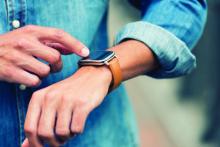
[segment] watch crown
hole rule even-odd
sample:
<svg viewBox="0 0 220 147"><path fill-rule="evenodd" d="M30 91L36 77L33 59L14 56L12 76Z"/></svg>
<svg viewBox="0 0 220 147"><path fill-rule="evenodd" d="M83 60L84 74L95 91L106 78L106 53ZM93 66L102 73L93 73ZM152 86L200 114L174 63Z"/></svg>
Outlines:
<svg viewBox="0 0 220 147"><path fill-rule="evenodd" d="M105 66L106 65L109 65L109 62L108 61L104 61Z"/></svg>

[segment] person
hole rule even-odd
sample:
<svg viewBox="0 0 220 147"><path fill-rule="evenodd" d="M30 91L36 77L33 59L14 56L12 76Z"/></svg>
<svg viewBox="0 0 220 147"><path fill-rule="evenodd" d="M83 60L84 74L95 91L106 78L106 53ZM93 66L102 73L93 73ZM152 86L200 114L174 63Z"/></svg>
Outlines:
<svg viewBox="0 0 220 147"><path fill-rule="evenodd" d="M170 78L188 74L196 67L196 59L191 50L201 35L205 23L207 7L205 0L151 0L129 1L134 5L139 8L142 14L141 20L129 23L120 30L116 37L114 46L109 48L107 41L107 20L108 0L96 0L91 2L87 0L75 1L77 0L55 1L49 0L45 1L41 0L19 1L6 0L0 2L0 82L0 124L1 128L0 135L0 146L6 146L41 147L45 145L56 146L75 146L79 147L92 146L103 146L107 147L118 146L139 146L135 121L125 88L121 82L140 75L145 75L157 78ZM94 61L99 61L100 65L96 66ZM101 64L100 58L105 61Z"/></svg>

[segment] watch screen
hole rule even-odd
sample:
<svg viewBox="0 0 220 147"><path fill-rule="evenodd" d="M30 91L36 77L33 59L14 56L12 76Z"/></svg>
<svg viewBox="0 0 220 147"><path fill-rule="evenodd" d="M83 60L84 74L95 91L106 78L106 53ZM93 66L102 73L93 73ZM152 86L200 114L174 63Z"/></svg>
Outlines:
<svg viewBox="0 0 220 147"><path fill-rule="evenodd" d="M85 58L87 59L94 60L102 60L112 55L114 53L111 51L92 51L91 53L90 51L89 57Z"/></svg>

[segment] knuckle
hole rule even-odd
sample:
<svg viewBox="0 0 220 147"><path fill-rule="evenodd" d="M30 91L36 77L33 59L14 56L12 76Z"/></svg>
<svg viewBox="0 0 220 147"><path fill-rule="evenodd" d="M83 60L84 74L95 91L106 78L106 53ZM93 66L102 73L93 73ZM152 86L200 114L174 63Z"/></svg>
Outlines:
<svg viewBox="0 0 220 147"><path fill-rule="evenodd" d="M15 72L13 68L11 68L10 64L8 67L7 65L3 71L3 76L7 79L12 82L11 80L13 77L14 76L14 72Z"/></svg>
<svg viewBox="0 0 220 147"><path fill-rule="evenodd" d="M29 47L29 43L26 38L22 37L18 39L15 41L15 47L21 48L25 48Z"/></svg>
<svg viewBox="0 0 220 147"><path fill-rule="evenodd" d="M9 61L13 63L15 63L16 62L19 57L20 59L20 56L18 56L18 52L14 50L11 50L10 54L5 54L5 58Z"/></svg>
<svg viewBox="0 0 220 147"><path fill-rule="evenodd" d="M90 111L89 112L89 107L87 105L83 105L85 106L78 107L78 113L80 113L79 117L81 117L81 119L85 118Z"/></svg>
<svg viewBox="0 0 220 147"><path fill-rule="evenodd" d="M45 139L50 140L54 137L53 133L52 133L48 131L44 131L44 129L39 129L37 132L38 136Z"/></svg>
<svg viewBox="0 0 220 147"><path fill-rule="evenodd" d="M81 48L83 48L81 47L85 45L81 44L83 43L77 40L75 38L73 43L76 47Z"/></svg>
<svg viewBox="0 0 220 147"><path fill-rule="evenodd" d="M53 58L52 62L55 63L56 63L61 60L61 54L57 51L55 50L53 54L53 56L52 60Z"/></svg>
<svg viewBox="0 0 220 147"><path fill-rule="evenodd" d="M57 127L56 130L56 135L63 137L68 137L70 134L70 130L68 129L63 128L59 127Z"/></svg>
<svg viewBox="0 0 220 147"><path fill-rule="evenodd" d="M0 41L0 47L6 47L8 43L5 41Z"/></svg>
<svg viewBox="0 0 220 147"><path fill-rule="evenodd" d="M35 134L36 133L36 129L33 128L26 125L25 127L24 125L24 130L27 136L30 136Z"/></svg>
<svg viewBox="0 0 220 147"><path fill-rule="evenodd" d="M72 98L70 97L71 96L65 95L61 97L61 101L63 105L70 104L72 102Z"/></svg>
<svg viewBox="0 0 220 147"><path fill-rule="evenodd" d="M40 81L40 79L36 77L34 79L33 77L30 81L30 86L35 86L39 85Z"/></svg>
<svg viewBox="0 0 220 147"><path fill-rule="evenodd" d="M65 36L66 32L64 30L60 29L54 29L54 37L58 38L56 39L61 39Z"/></svg>
<svg viewBox="0 0 220 147"><path fill-rule="evenodd" d="M57 93L53 91L49 91L45 96L45 102L47 103L51 103L51 101L54 101L56 97Z"/></svg>
<svg viewBox="0 0 220 147"><path fill-rule="evenodd" d="M28 33L34 32L36 30L36 26L34 25L28 25L24 27L23 26L23 30Z"/></svg>
<svg viewBox="0 0 220 147"><path fill-rule="evenodd" d="M49 75L50 71L50 67L47 65L43 66L42 67L40 70L40 76L43 77L47 77L45 76Z"/></svg>
<svg viewBox="0 0 220 147"><path fill-rule="evenodd" d="M43 90L38 90L34 92L31 97L29 104L30 105L34 103L40 103L43 98L43 96L42 98Z"/></svg>
<svg viewBox="0 0 220 147"><path fill-rule="evenodd" d="M76 105L81 108L85 107L87 105L87 101L85 99L81 98L79 99L77 99ZM84 109L81 110L84 111Z"/></svg>
<svg viewBox="0 0 220 147"><path fill-rule="evenodd" d="M71 132L76 133L82 133L83 131L83 126L80 124L76 126L71 126Z"/></svg>
<svg viewBox="0 0 220 147"><path fill-rule="evenodd" d="M9 58L7 59L12 60L17 58L17 53L15 51L11 51L10 54L11 55L7 57Z"/></svg>
<svg viewBox="0 0 220 147"><path fill-rule="evenodd" d="M32 94L32 98L30 99L38 99L40 95L41 92L40 91L36 91Z"/></svg>

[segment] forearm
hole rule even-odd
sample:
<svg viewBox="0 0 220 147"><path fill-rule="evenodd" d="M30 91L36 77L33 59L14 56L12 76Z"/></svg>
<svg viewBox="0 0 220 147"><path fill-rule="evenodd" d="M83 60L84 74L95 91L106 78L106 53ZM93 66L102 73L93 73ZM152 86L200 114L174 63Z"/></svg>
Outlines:
<svg viewBox="0 0 220 147"><path fill-rule="evenodd" d="M197 0L188 1L182 0L177 0L173 1L167 0L161 1L155 0L149 1L145 0L141 0L140 6L142 14L141 20L134 22L128 24L123 27L115 37L115 44L119 44L122 41L128 39L133 39L142 42L148 46L153 52L160 63L160 67L152 72L147 73L147 75L156 78L170 78L177 77L188 74L196 67L196 59L191 50L199 38L202 32L205 22L205 17L207 10L206 4L204 0L199 1Z"/></svg>
<svg viewBox="0 0 220 147"><path fill-rule="evenodd" d="M115 52L118 58L120 66L122 71L123 81L137 76L140 75L145 74L150 71L152 71L158 68L159 67L159 63L158 63L156 58L153 53L149 47L143 43L139 41L133 40L127 40L109 49Z"/></svg>

